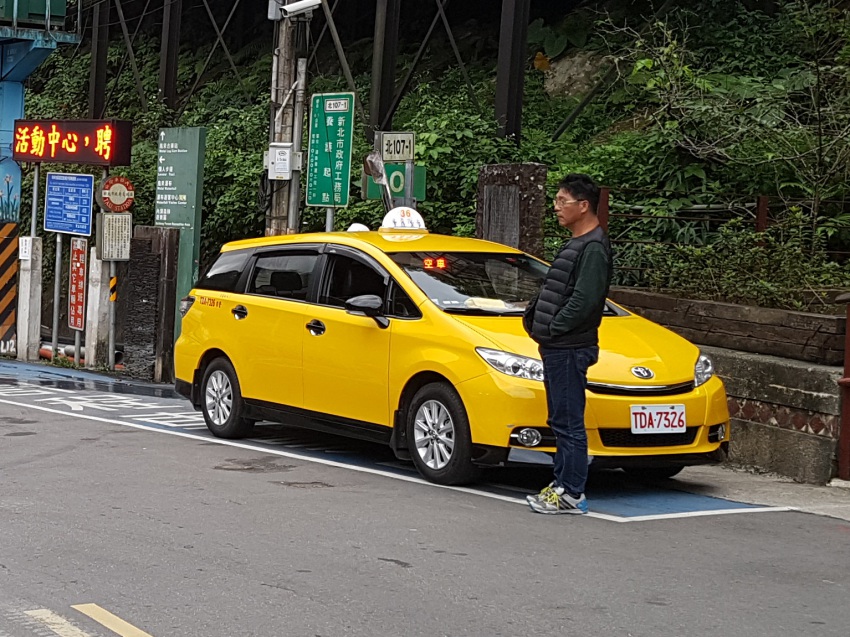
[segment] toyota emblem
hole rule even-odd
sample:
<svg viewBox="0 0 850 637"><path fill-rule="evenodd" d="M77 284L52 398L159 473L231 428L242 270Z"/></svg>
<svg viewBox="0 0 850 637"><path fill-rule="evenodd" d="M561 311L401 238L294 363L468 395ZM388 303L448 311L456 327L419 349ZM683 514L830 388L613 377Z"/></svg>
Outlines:
<svg viewBox="0 0 850 637"><path fill-rule="evenodd" d="M638 378L646 380L654 378L654 372L646 367L641 366L631 367L632 374Z"/></svg>

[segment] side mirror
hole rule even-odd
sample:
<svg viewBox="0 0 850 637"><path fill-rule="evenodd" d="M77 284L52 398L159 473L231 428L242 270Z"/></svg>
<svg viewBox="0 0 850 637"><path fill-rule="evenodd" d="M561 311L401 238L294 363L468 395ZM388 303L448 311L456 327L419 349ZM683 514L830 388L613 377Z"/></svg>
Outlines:
<svg viewBox="0 0 850 637"><path fill-rule="evenodd" d="M383 309L384 303L382 298L376 295L361 295L348 299L345 303L345 308L348 313L367 316L373 318L381 329L386 329L389 325L389 320L384 316Z"/></svg>

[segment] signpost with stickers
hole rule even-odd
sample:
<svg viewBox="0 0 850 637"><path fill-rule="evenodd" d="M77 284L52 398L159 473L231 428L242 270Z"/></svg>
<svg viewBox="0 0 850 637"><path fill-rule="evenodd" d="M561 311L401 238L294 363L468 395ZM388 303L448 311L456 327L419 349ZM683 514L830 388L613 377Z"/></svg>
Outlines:
<svg viewBox="0 0 850 637"><path fill-rule="evenodd" d="M351 161L354 117L354 93L327 93L313 95L311 101L307 171L306 205L328 208L328 225L332 228L334 208L347 206L349 202L351 173Z"/></svg>

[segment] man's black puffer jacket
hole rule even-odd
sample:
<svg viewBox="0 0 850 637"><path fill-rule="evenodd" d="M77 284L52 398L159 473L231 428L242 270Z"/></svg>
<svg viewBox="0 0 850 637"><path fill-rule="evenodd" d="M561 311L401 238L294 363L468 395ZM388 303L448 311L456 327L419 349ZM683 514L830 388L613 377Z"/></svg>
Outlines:
<svg viewBox="0 0 850 637"><path fill-rule="evenodd" d="M530 303L524 322L526 329L534 340L542 346L553 348L569 348L590 347L598 344L598 321L593 325L586 325L576 331L554 337L550 333L550 326L554 318L568 302L574 290L576 281L576 266L586 246L593 242L601 243L610 256L610 245L607 236L600 226L591 231L578 237L570 239L561 249L552 264L532 309ZM601 318L603 307L593 314ZM604 308L604 297L602 301Z"/></svg>

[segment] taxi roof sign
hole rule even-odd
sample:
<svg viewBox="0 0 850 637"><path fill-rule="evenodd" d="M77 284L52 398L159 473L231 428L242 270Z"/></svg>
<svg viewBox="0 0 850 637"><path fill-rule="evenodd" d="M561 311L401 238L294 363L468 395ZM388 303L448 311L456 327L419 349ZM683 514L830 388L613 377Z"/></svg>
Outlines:
<svg viewBox="0 0 850 637"><path fill-rule="evenodd" d="M428 232L424 220L419 212L412 208L402 206L391 209L385 216L378 231L385 232L401 231L404 232Z"/></svg>

